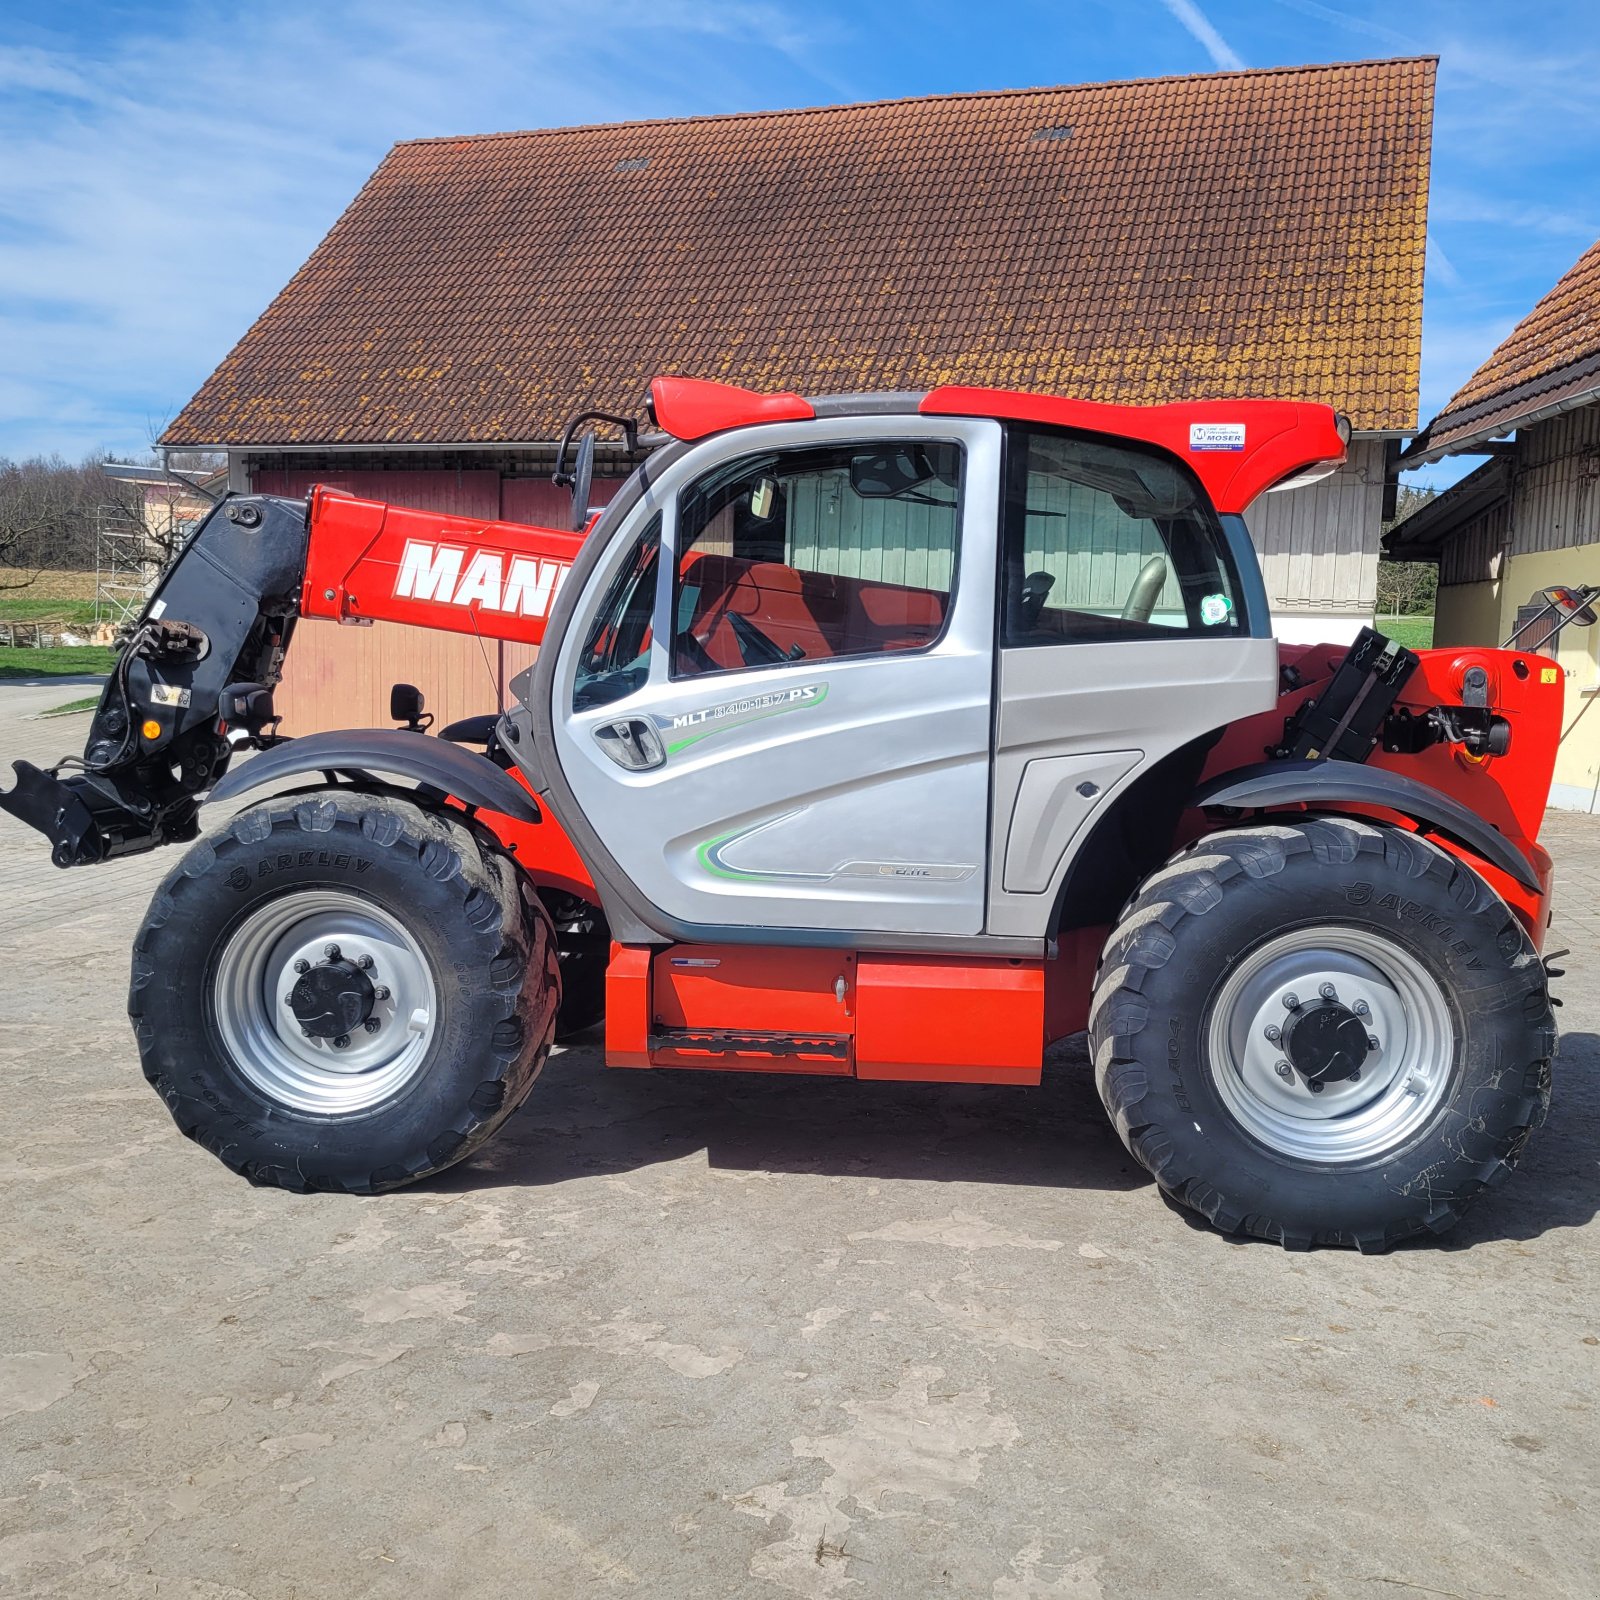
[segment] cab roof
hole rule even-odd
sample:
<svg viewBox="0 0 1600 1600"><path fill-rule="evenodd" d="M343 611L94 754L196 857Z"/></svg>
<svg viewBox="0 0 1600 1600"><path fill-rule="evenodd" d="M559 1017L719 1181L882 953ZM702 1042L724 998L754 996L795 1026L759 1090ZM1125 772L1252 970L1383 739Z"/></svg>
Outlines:
<svg viewBox="0 0 1600 1600"><path fill-rule="evenodd" d="M1151 406L1122 406L996 389L948 385L921 394L879 395L815 400L790 392L764 394L730 385L683 377L659 377L651 384L650 407L655 424L676 439L690 441L737 428L851 413L978 417L1069 429L1150 445L1179 459L1195 473L1219 513L1240 513L1263 492L1335 467L1346 459L1349 424L1329 406L1307 402L1250 399L1190 401Z"/></svg>

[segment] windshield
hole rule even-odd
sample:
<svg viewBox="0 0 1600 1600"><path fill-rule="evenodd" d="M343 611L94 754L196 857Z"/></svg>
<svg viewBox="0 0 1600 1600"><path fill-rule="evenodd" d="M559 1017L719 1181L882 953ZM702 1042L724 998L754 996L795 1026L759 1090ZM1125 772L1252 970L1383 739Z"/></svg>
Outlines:
<svg viewBox="0 0 1600 1600"><path fill-rule="evenodd" d="M614 702L642 688L648 676L651 629L661 537L661 518L658 512L642 530L635 547L613 578L588 632L577 664L573 700L574 710L586 710Z"/></svg>

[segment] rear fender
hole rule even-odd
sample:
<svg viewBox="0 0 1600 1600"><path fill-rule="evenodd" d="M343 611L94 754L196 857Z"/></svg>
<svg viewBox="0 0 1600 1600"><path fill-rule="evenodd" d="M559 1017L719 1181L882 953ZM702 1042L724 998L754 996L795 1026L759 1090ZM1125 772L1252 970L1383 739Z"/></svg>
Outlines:
<svg viewBox="0 0 1600 1600"><path fill-rule="evenodd" d="M1302 805L1325 811L1351 807L1370 808L1399 814L1489 863L1528 891L1542 893L1542 884L1528 857L1480 816L1434 788L1388 770L1344 761L1268 762L1222 774L1201 784L1192 801L1197 808L1255 810Z"/></svg>

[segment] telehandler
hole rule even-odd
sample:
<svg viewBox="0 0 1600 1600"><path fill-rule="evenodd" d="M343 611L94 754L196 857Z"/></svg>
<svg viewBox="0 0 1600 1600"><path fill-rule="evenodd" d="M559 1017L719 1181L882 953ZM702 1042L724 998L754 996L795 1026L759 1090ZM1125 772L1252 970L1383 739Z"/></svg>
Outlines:
<svg viewBox="0 0 1600 1600"><path fill-rule="evenodd" d="M1119 1136L1167 1194L1230 1233L1373 1250L1451 1225L1479 1193L1504 1181L1548 1106L1555 1038L1544 958L1552 863L1537 839L1559 735L1563 681L1552 659L1520 648L1410 651L1368 629L1350 645L1280 646L1242 513L1260 494L1325 476L1345 458L1349 426L1324 405L1244 400L1131 408L973 388L810 399L668 377L652 384L647 424L587 412L566 430L560 465L582 423L618 423L640 465L602 512L588 515L595 432L576 443L572 529L540 528L397 508L318 487L303 501L242 493L218 504L157 587L103 691L83 755L44 772L22 761L1 806L47 835L61 867L194 841L158 890L135 941L129 1006L144 1070L182 1131L250 1181L305 1191L381 1192L470 1155L525 1100L556 1037L601 1019L608 1064L1030 1086L1050 1042L1087 1029L1098 1087ZM281 736L271 697L297 626L305 619L403 623L543 646L505 711L429 733L417 691L397 685L394 727ZM199 812L271 785L207 834Z"/></svg>

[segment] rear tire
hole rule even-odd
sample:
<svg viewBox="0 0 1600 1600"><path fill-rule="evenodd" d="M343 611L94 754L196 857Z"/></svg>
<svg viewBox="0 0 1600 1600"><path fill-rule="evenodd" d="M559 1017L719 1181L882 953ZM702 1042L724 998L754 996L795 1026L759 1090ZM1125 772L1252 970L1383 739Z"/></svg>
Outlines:
<svg viewBox="0 0 1600 1600"><path fill-rule="evenodd" d="M1295 1249L1323 1243L1380 1251L1409 1236L1450 1228L1480 1193L1505 1181L1548 1107L1555 1033L1542 962L1507 906L1476 873L1427 840L1396 828L1332 817L1232 830L1205 837L1145 882L1105 946L1090 1016L1090 1040L1101 1097L1126 1146L1171 1197L1225 1232L1264 1237Z"/></svg>
<svg viewBox="0 0 1600 1600"><path fill-rule="evenodd" d="M374 1194L439 1172L477 1149L524 1100L549 1052L560 996L554 931L529 882L492 835L463 816L429 811L399 796L334 789L274 799L238 814L221 835L196 844L159 888L135 942L129 1004L144 1071L184 1133L254 1184Z"/></svg>

